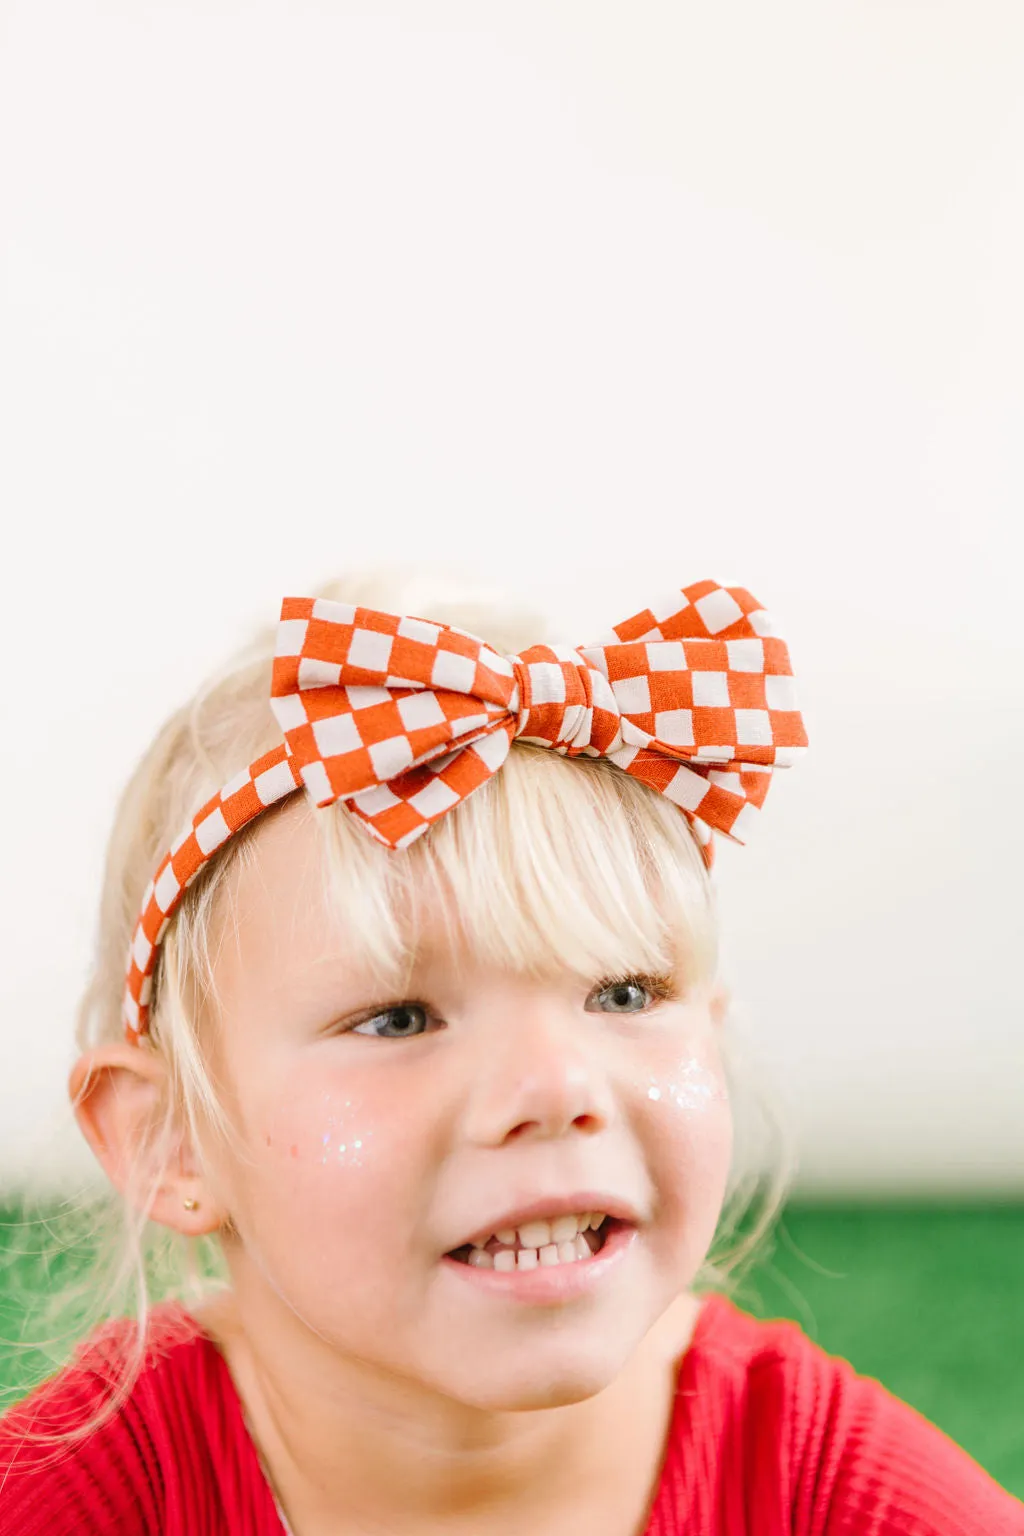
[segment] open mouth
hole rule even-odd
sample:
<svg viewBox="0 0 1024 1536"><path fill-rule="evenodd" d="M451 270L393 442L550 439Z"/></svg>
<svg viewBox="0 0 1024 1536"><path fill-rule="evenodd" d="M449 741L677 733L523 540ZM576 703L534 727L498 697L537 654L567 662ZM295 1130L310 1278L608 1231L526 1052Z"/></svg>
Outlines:
<svg viewBox="0 0 1024 1536"><path fill-rule="evenodd" d="M461 1245L446 1256L463 1264L506 1272L578 1263L600 1252L612 1234L629 1224L599 1212L589 1212L545 1220L530 1221L519 1228L499 1231L480 1243Z"/></svg>

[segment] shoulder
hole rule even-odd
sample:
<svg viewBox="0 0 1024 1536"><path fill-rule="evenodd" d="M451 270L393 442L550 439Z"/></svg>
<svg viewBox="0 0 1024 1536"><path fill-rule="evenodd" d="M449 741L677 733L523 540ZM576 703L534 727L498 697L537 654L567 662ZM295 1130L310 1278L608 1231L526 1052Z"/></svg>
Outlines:
<svg viewBox="0 0 1024 1536"><path fill-rule="evenodd" d="M209 1515L214 1504L226 1502L221 1488L253 1472L245 1456L252 1451L225 1363L198 1323L176 1302L152 1308L140 1352L133 1320L117 1319L102 1325L81 1344L69 1364L0 1419L0 1536L119 1530L127 1535L182 1529L198 1533L222 1528ZM120 1402L114 1396L135 1353L140 1366ZM114 1402L113 1409L87 1434L66 1438Z"/></svg>
<svg viewBox="0 0 1024 1536"><path fill-rule="evenodd" d="M859 1375L847 1360L827 1353L790 1320L760 1321L743 1312L731 1299L717 1294L706 1298L690 1348L681 1363L673 1451L680 1458L706 1463L710 1446L716 1448L716 1466L729 1469L724 1498L747 1499L756 1489L761 1529L829 1536L850 1536L867 1530L911 1536L1024 1536L1024 1506L999 1486L981 1466L939 1428L873 1378ZM729 1531L748 1529L739 1512Z"/></svg>

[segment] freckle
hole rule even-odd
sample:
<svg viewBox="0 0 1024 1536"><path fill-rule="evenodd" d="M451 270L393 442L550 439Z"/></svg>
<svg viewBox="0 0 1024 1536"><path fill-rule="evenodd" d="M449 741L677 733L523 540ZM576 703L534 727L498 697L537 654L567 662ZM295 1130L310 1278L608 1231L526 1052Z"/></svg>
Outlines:
<svg viewBox="0 0 1024 1536"><path fill-rule="evenodd" d="M290 1153L293 1158L297 1157L297 1146L293 1144L290 1149Z"/></svg>
<svg viewBox="0 0 1024 1536"><path fill-rule="evenodd" d="M268 1147L272 1145L271 1137L268 1133L266 1136L266 1144Z"/></svg>

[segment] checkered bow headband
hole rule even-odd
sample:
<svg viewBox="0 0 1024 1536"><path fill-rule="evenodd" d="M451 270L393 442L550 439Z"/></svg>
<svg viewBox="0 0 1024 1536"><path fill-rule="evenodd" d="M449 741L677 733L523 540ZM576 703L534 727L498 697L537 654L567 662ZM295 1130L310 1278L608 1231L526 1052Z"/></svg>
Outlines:
<svg viewBox="0 0 1024 1536"><path fill-rule="evenodd" d="M322 599L286 598L281 607L270 702L286 741L242 770L204 805L162 860L145 894L129 952L123 1013L127 1039L145 1034L158 948L185 889L222 844L270 805L303 787L318 808L341 799L373 836L392 849L406 847L501 768L514 739L544 745L566 756L603 756L668 797L688 818L709 870L713 862L712 828L739 843L767 793L773 767L789 767L807 746L785 643L773 635L770 617L745 589L705 580L687 587L615 626L601 642L579 649L537 644L514 656L500 655L479 638L457 627Z"/></svg>

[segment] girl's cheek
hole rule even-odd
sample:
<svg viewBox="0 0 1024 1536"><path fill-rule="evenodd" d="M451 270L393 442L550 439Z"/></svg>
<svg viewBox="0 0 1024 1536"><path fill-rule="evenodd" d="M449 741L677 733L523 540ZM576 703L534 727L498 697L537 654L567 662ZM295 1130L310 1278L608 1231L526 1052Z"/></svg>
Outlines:
<svg viewBox="0 0 1024 1536"><path fill-rule="evenodd" d="M333 1173L373 1169L380 1142L378 1113L364 1098L344 1091L322 1090L304 1097L284 1094L279 1106L264 1116L259 1152L261 1163L269 1173L288 1174L308 1187L311 1179L329 1179Z"/></svg>
<svg viewBox="0 0 1024 1536"><path fill-rule="evenodd" d="M710 1061L690 1052L677 1060L645 1072L638 1079L639 1111L646 1128L645 1139L655 1162L662 1164L656 1176L673 1186L679 1179L692 1190L697 1179L705 1189L718 1185L722 1164L727 1169L732 1151L732 1116L728 1089L723 1076Z"/></svg>
<svg viewBox="0 0 1024 1536"><path fill-rule="evenodd" d="M715 1106L729 1101L728 1091L722 1076L696 1055L689 1055L659 1071L648 1072L642 1082L647 1100L652 1104L663 1106L667 1112L696 1116L712 1111Z"/></svg>

